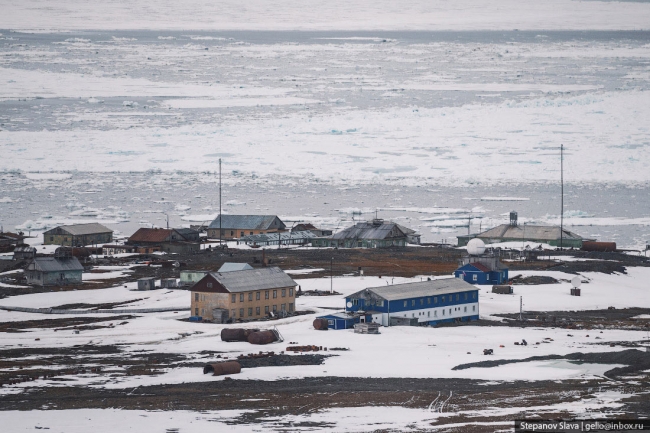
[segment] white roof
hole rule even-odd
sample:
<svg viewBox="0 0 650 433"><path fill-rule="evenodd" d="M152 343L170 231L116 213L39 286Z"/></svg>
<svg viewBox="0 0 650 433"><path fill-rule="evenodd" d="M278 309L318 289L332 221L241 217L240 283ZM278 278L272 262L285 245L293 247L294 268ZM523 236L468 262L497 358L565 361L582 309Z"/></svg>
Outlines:
<svg viewBox="0 0 650 433"><path fill-rule="evenodd" d="M450 293L464 292L470 290L478 290L476 287L459 278L447 278L442 279L419 282L367 288L348 296L349 297L355 297L355 295L362 294L367 291L371 292L380 297L388 301L413 298L421 297L434 296Z"/></svg>

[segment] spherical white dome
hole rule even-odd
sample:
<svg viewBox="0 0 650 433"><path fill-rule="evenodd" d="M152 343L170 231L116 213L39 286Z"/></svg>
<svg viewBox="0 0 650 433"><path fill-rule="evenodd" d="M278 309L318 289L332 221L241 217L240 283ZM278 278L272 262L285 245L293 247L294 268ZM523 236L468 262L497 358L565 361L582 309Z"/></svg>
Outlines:
<svg viewBox="0 0 650 433"><path fill-rule="evenodd" d="M573 287L578 288L581 286L581 277L577 276L574 276L571 280L571 285L572 283Z"/></svg>
<svg viewBox="0 0 650 433"><path fill-rule="evenodd" d="M467 250L470 255L480 255L484 253L486 248L485 244L484 243L481 239L475 238L469 241L467 245Z"/></svg>

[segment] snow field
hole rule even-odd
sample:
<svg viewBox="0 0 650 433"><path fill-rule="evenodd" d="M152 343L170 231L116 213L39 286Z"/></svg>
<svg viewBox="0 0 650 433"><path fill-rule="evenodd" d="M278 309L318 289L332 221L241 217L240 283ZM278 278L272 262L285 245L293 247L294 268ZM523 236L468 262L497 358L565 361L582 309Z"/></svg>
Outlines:
<svg viewBox="0 0 650 433"><path fill-rule="evenodd" d="M186 312L144 314L125 325L75 334L47 329L3 336L3 347L46 347L85 344L128 344L131 350L150 350L191 355L202 350L223 351L229 357L264 350L283 351L289 341L327 347L347 347L349 351L326 353L335 355L319 366L271 367L243 370L238 378L265 380L322 376L467 378L493 380L535 380L601 376L610 366L584 364L576 366L565 361L549 361L511 365L486 369L477 368L455 371L453 367L460 364L485 360L482 350L489 347L495 349L495 356L489 359L516 359L542 355L613 350L606 344L593 344L611 341L637 341L646 338L643 332L617 330L587 331L541 328L526 328L461 326L436 328L404 327L381 328L381 335L354 334L352 330L315 331L312 326L313 318L345 304L340 296L305 297L298 298L297 309L314 309L317 314L243 325L247 327L277 326L285 339L284 343L260 347L241 342L225 343L219 337L221 329L238 325L199 324L175 320L190 314ZM582 297L570 297L568 282L553 285L515 286L515 295L492 295L487 287L480 287L480 317L490 319L493 314L519 312L519 296L523 296L525 311L576 310L615 307L649 307L650 300L645 283L650 275L649 268L628 268L628 275L585 274ZM144 297L149 299L131 304L127 308L189 306L189 292L164 289L146 292L130 291L134 282L129 287L27 295L1 300L0 305L16 305L32 307L46 307L68 303L114 302ZM127 387L152 384L223 380L223 377L203 376L199 369L180 368L169 370L159 376L113 378L105 380L96 378L88 379L88 386ZM333 279L334 289L346 295L366 287L420 280L425 277L407 278L341 277ZM329 290L330 278L296 280L303 290ZM58 316L0 311L1 320L31 320ZM547 275L568 281L573 275L556 272L521 272L527 275ZM514 346L514 341L529 341L529 346ZM551 343L534 344L548 338L554 339Z"/></svg>

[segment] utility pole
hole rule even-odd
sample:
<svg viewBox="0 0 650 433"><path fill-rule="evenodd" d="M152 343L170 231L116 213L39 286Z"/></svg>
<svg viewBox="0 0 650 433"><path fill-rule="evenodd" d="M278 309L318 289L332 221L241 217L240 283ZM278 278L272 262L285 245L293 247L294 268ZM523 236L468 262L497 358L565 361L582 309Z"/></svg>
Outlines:
<svg viewBox="0 0 650 433"><path fill-rule="evenodd" d="M333 294L333 256L331 259L330 274L331 272L331 284L330 293Z"/></svg>
<svg viewBox="0 0 650 433"><path fill-rule="evenodd" d="M471 212L468 216L468 235L470 235L471 218Z"/></svg>
<svg viewBox="0 0 650 433"><path fill-rule="evenodd" d="M222 244L222 175L221 162L221 158L219 158L219 245L221 248Z"/></svg>
<svg viewBox="0 0 650 433"><path fill-rule="evenodd" d="M560 183L562 184L561 191L560 208L561 206L560 213L560 250L564 250L564 145L560 143Z"/></svg>
<svg viewBox="0 0 650 433"><path fill-rule="evenodd" d="M523 320L522 316L523 306L523 298L524 297L520 296L520 309L519 320L521 321Z"/></svg>

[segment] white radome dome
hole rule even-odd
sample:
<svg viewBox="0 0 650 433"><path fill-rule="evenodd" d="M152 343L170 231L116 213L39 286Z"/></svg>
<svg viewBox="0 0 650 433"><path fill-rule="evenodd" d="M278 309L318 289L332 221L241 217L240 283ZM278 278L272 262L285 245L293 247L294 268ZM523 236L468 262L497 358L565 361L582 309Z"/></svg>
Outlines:
<svg viewBox="0 0 650 433"><path fill-rule="evenodd" d="M475 238L469 241L467 245L467 250L470 255L480 255L484 253L486 248L485 244L481 239Z"/></svg>

